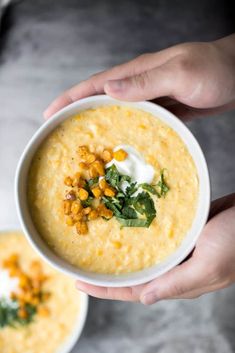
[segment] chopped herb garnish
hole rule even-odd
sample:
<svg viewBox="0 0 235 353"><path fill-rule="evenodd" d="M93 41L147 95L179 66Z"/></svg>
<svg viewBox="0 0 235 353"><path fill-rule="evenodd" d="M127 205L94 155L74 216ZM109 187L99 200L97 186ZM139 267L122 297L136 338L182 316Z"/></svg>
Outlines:
<svg viewBox="0 0 235 353"><path fill-rule="evenodd" d="M126 189L125 191L128 196L132 196L138 189L138 187L136 182L132 182Z"/></svg>
<svg viewBox="0 0 235 353"><path fill-rule="evenodd" d="M155 216L151 217L147 218L149 219L140 219L142 218L134 219L129 219L117 218L119 222L120 222L123 227L146 227L148 228L152 222Z"/></svg>
<svg viewBox="0 0 235 353"><path fill-rule="evenodd" d="M135 197L133 197L131 201L132 201L133 205L137 212L138 212L142 215L145 215L146 217L146 218L154 216L155 218L156 214L156 211L153 200L149 194L150 193L145 192L141 192Z"/></svg>
<svg viewBox="0 0 235 353"><path fill-rule="evenodd" d="M113 187L117 189L120 189L120 184L123 178L119 172L118 171L115 165L112 165L112 166L106 169L106 171L105 178L108 183Z"/></svg>
<svg viewBox="0 0 235 353"><path fill-rule="evenodd" d="M165 197L169 189L164 177L164 170L161 171L159 181L155 186L147 183L139 184L132 182L130 177L126 175L121 175L114 164L106 170L105 180L118 191L114 197L102 197L102 200L107 208L113 211L114 215L121 224L126 227L149 227L151 223L156 216L156 211L153 199L151 195L157 196L158 198ZM130 184L125 187L127 188L122 188L122 184L124 181Z"/></svg>
<svg viewBox="0 0 235 353"><path fill-rule="evenodd" d="M164 168L160 173L160 179L156 185L152 185L145 183L138 185L143 189L154 195L158 196L158 198L165 197L169 189L168 185L166 183L164 175Z"/></svg>
<svg viewBox="0 0 235 353"><path fill-rule="evenodd" d="M122 210L122 215L127 219L137 219L138 217L137 213L133 208L129 206L125 206Z"/></svg>
<svg viewBox="0 0 235 353"><path fill-rule="evenodd" d="M89 187L90 188L97 184L99 180L99 177L97 177L87 180L87 183Z"/></svg>
<svg viewBox="0 0 235 353"><path fill-rule="evenodd" d="M167 184L166 183L164 175L164 170L165 169L161 170L160 176L160 180L157 184L157 187L161 188L160 189L160 196L161 196L165 197L167 193L169 190L169 188Z"/></svg>
<svg viewBox="0 0 235 353"><path fill-rule="evenodd" d="M107 169L105 180L113 187L117 190L115 197L102 197L102 200L107 208L113 211L114 215L121 224L126 227L148 227L156 216L156 211L153 199L150 194L156 195L158 197L165 195L168 190L165 182L163 173L161 173L161 179L157 185L160 189L159 193L154 186L146 183L137 185L137 182L132 182L130 177L119 173L115 165L113 165ZM122 189L122 184L124 181L130 184L125 189ZM140 193L140 188L143 190Z"/></svg>
<svg viewBox="0 0 235 353"><path fill-rule="evenodd" d="M119 199L115 198L107 197L102 197L102 200L106 207L113 211L114 215L117 217L121 217L122 215L121 211L122 207L122 203Z"/></svg>
<svg viewBox="0 0 235 353"><path fill-rule="evenodd" d="M159 192L155 189L155 187L149 184L145 183L141 184L140 185L142 189L147 191L154 195L158 196L160 198L161 196Z"/></svg>
<svg viewBox="0 0 235 353"><path fill-rule="evenodd" d="M94 198L91 196L89 196L86 200L82 201L81 202L83 207L88 207L92 205L92 202Z"/></svg>
<svg viewBox="0 0 235 353"><path fill-rule="evenodd" d="M84 145L78 147L77 153L80 159L79 166L81 170L72 177L70 176L65 177L64 182L66 186L71 188L74 193L71 199L71 191L68 193L63 201L64 215L67 217L66 222L68 226L76 225L76 230L78 234L87 234L88 230L87 222L95 220L99 217L108 220L115 216L123 227L149 227L151 223L156 216L156 210L155 206L157 198L165 197L170 188L165 181L164 168L160 173L160 177L156 184L142 183L138 184L128 175L121 174L114 163L106 169L105 165L113 159L120 162L124 160L128 157L128 153L121 148L113 152L106 149L100 154L90 150L88 146Z"/></svg>
<svg viewBox="0 0 235 353"><path fill-rule="evenodd" d="M122 182L127 181L125 182L131 183L131 177L127 175L122 175L120 181Z"/></svg>

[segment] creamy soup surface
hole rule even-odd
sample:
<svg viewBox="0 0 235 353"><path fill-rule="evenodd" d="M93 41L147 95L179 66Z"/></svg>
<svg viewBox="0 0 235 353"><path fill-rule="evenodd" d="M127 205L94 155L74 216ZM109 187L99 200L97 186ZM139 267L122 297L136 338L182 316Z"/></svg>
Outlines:
<svg viewBox="0 0 235 353"><path fill-rule="evenodd" d="M110 106L105 106L84 111L68 119L57 127L43 142L33 158L28 179L28 201L31 214L36 227L41 235L55 253L77 267L93 272L108 274L116 274L132 272L147 268L162 261L178 248L191 226L196 212L198 197L198 179L196 167L190 154L185 145L177 133L159 119L146 112L128 107ZM113 217L108 221L101 218L90 221L88 234L82 236L77 234L76 229L66 224L62 206L62 202L66 189L64 182L66 176L75 174L79 170L77 152L78 146L86 145L93 149L106 148L112 149L121 144L127 144L136 149L155 170L154 182L158 180L161 170L166 169L166 180L170 189L165 198L153 197L157 214L149 228L125 227L121 228L119 222ZM117 241L120 246L116 247Z"/></svg>
<svg viewBox="0 0 235 353"><path fill-rule="evenodd" d="M0 233L0 263L13 254L19 254L20 266L28 273L31 261L40 261L43 271L48 277L43 288L51 294L46 304L50 314L46 317L35 316L34 320L30 324L13 328L9 326L0 329L0 353L56 353L72 332L76 324L80 309L79 292L75 289L73 280L57 272L40 260L28 244L25 238L21 233L14 232Z"/></svg>

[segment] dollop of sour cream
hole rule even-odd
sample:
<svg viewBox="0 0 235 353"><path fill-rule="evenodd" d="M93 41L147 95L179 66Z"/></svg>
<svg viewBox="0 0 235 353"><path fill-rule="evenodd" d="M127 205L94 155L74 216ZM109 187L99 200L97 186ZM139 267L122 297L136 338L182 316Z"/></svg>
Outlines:
<svg viewBox="0 0 235 353"><path fill-rule="evenodd" d="M137 184L146 183L151 184L153 180L154 176L154 168L149 164L145 160L136 149L129 145L123 144L114 147L114 152L120 149L122 149L127 152L128 155L126 159L122 161L118 161L113 159L106 165L106 169L107 168L114 164L119 172L120 174L127 175L131 177L132 181L139 183ZM123 185L124 189L126 187Z"/></svg>
<svg viewBox="0 0 235 353"><path fill-rule="evenodd" d="M11 294L13 293L17 293L17 292L19 288L19 279L14 277L10 277L10 275L8 271L4 269L0 269L0 300L3 299L7 300L5 301L10 301L11 299Z"/></svg>

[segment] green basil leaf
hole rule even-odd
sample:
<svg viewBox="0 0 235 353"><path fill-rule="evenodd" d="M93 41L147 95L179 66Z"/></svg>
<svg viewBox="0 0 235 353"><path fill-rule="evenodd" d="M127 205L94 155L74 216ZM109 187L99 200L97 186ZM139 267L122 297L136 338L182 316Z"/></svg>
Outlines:
<svg viewBox="0 0 235 353"><path fill-rule="evenodd" d="M161 196L158 192L154 187L154 186L151 185L146 183L141 184L139 186L143 189L149 192L154 195L159 196L157 197L161 197Z"/></svg>
<svg viewBox="0 0 235 353"><path fill-rule="evenodd" d="M118 171L115 165L113 164L112 166L106 169L106 171L105 178L108 183L113 187L117 189L119 189L120 182L121 178L121 176Z"/></svg>
<svg viewBox="0 0 235 353"><path fill-rule="evenodd" d="M137 183L135 182L131 183L126 189L125 192L127 197L129 197L133 195L138 189Z"/></svg>
<svg viewBox="0 0 235 353"><path fill-rule="evenodd" d="M164 175L164 170L165 169L161 170L160 175L160 180L157 184L157 185L160 189L160 195L164 197L165 197L167 193L169 190L169 188L167 184L166 183Z"/></svg>
<svg viewBox="0 0 235 353"><path fill-rule="evenodd" d="M102 200L107 208L108 208L113 211L114 215L117 217L121 217L122 215L121 211L120 211L122 207L118 201L119 200L111 200L114 198L104 197L103 196Z"/></svg>
<svg viewBox="0 0 235 353"><path fill-rule="evenodd" d="M97 184L99 180L99 177L97 177L87 180L87 183L89 187L90 188Z"/></svg>
<svg viewBox="0 0 235 353"><path fill-rule="evenodd" d="M138 218L138 216L136 212L132 207L126 206L124 208L123 206L122 212L122 216L123 214L124 218L129 219L134 219Z"/></svg>
<svg viewBox="0 0 235 353"><path fill-rule="evenodd" d="M87 198L88 199L81 202L83 207L88 207L92 205L92 202L94 198L91 196L90 196Z"/></svg>
<svg viewBox="0 0 235 353"><path fill-rule="evenodd" d="M131 183L131 177L127 175L121 175L120 182L124 182L125 181L129 183Z"/></svg>
<svg viewBox="0 0 235 353"><path fill-rule="evenodd" d="M146 218L149 217L154 216L156 215L156 211L153 200L147 192L141 192L134 198L133 199L133 206L136 210L138 212L141 214L146 216Z"/></svg>
<svg viewBox="0 0 235 353"><path fill-rule="evenodd" d="M117 216L117 219L121 224L124 227L146 227L148 228L152 222L154 218L155 217L150 217L147 219L139 219L141 218L135 219L128 219L118 218Z"/></svg>

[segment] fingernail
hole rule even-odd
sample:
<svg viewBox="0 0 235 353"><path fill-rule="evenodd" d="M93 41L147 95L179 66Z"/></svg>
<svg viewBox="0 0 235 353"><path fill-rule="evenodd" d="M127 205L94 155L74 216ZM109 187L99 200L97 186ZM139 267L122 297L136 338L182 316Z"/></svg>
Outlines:
<svg viewBox="0 0 235 353"><path fill-rule="evenodd" d="M121 80L111 80L113 81L108 81L105 85L105 90L113 92L119 92L123 90L124 86L124 82Z"/></svg>
<svg viewBox="0 0 235 353"><path fill-rule="evenodd" d="M158 299L156 293L152 292L146 294L141 298L141 302L145 305L150 305L158 301Z"/></svg>

